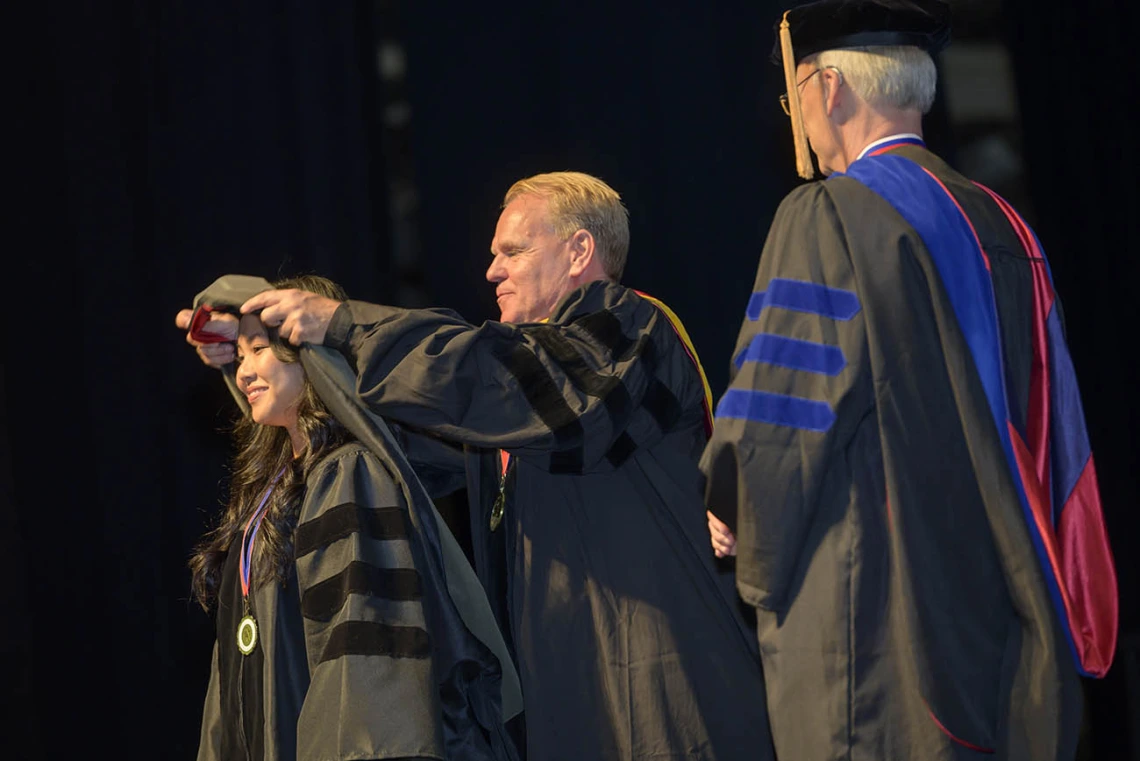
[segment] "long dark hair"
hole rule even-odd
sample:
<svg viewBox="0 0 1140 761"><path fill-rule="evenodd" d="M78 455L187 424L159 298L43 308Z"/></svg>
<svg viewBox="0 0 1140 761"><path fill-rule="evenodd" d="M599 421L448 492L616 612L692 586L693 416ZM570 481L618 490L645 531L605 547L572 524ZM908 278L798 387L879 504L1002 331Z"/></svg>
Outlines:
<svg viewBox="0 0 1140 761"><path fill-rule="evenodd" d="M272 489L254 549L251 586L260 586L270 581L284 583L288 578L293 558L293 537L304 494L306 478L312 468L324 455L351 439L351 435L328 411L305 375L298 407L298 431L305 442L304 451L294 460L291 438L285 428L255 423L247 411L235 422L233 434L236 453L232 463L228 502L217 525L204 536L190 559L193 595L207 612L216 599L224 565L232 542L239 541L245 526L278 473L282 474ZM333 281L314 275L303 275L276 281L273 286L280 289L296 288L339 300L346 300L345 292ZM280 339L274 330L270 330L270 346L281 362L294 363L300 361L297 348Z"/></svg>

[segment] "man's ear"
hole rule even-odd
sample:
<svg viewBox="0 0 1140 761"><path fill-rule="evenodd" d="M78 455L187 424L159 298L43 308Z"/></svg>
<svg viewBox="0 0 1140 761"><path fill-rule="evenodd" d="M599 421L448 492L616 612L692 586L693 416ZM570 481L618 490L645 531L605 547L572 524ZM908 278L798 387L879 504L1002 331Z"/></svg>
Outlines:
<svg viewBox="0 0 1140 761"><path fill-rule="evenodd" d="M829 117L833 116L837 109L841 108L840 95L841 90L844 80L842 72L838 70L828 68L823 71L820 76L824 90L824 97L825 111Z"/></svg>
<svg viewBox="0 0 1140 761"><path fill-rule="evenodd" d="M568 243L570 251L570 263L569 276L574 277L581 276L589 267L595 257L596 245L594 237L590 232L584 229L580 229L569 238Z"/></svg>

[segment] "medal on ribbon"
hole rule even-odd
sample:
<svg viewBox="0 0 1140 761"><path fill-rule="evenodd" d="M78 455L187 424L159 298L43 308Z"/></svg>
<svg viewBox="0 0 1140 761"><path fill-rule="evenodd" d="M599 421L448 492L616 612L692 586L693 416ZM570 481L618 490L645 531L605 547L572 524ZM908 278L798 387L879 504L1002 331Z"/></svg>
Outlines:
<svg viewBox="0 0 1140 761"><path fill-rule="evenodd" d="M514 459L506 452L501 452L502 464L502 469L498 493L492 507L489 524L491 532L494 532L501 523L504 515L505 507L505 489L509 471Z"/></svg>
<svg viewBox="0 0 1140 761"><path fill-rule="evenodd" d="M489 524L491 532L495 531L501 523L504 511L505 495L501 489L493 504Z"/></svg>
<svg viewBox="0 0 1140 761"><path fill-rule="evenodd" d="M244 656L250 655L256 647L259 637L258 626L250 608L249 596L253 550L255 539L265 514L269 497L277 481L284 472L284 467L268 486L265 494L243 531L239 567L243 609L244 614L239 623L236 634L236 641L239 652Z"/></svg>
<svg viewBox="0 0 1140 761"><path fill-rule="evenodd" d="M237 645L240 652L244 655L249 655L254 649L256 645L258 637L258 632L256 622L252 615L246 614L240 621L237 632Z"/></svg>

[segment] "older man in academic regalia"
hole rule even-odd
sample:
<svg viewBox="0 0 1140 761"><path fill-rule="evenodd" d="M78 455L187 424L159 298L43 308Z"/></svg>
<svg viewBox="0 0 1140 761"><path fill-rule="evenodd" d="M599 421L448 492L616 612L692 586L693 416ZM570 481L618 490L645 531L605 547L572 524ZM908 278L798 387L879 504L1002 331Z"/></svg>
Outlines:
<svg viewBox="0 0 1140 761"><path fill-rule="evenodd" d="M1103 676L1111 662L1118 625L1115 578L1082 411L1049 269L1035 235L1006 201L954 171L923 144L921 119L935 97L935 55L949 38L945 3L824 0L785 13L773 58L784 66L788 92L780 100L791 118L800 174L813 176L809 144L827 181L805 184L783 200L771 227L737 344L731 385L717 406L714 434L703 459L714 544L719 555L736 554L738 592L757 612L773 737L781 761L975 758L1062 759L1074 757L1082 702L1078 675Z"/></svg>

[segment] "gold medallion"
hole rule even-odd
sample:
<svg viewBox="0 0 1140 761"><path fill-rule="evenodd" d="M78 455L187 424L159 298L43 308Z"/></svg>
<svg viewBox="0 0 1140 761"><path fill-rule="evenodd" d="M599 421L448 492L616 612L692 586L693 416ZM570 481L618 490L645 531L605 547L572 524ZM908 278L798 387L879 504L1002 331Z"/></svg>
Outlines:
<svg viewBox="0 0 1140 761"><path fill-rule="evenodd" d="M243 654L247 656L252 653L257 644L258 636L258 629L254 618L250 615L246 615L240 620L236 637L238 650Z"/></svg>

